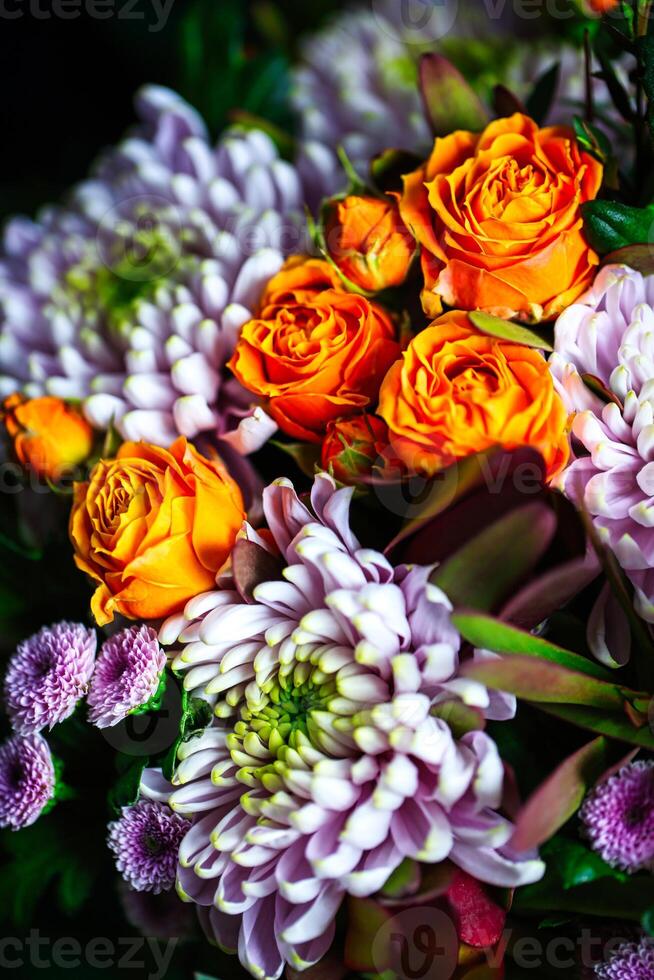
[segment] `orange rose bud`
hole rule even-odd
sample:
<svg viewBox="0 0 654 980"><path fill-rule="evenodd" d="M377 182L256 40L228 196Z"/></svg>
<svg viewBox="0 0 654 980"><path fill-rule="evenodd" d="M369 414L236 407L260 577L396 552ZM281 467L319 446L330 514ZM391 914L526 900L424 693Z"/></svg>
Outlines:
<svg viewBox="0 0 654 980"><path fill-rule="evenodd" d="M554 387L547 363L539 351L473 331L466 313L453 311L439 318L414 338L401 360L390 369L381 387L379 413L388 425L392 448L410 469L430 475L457 460L497 445L511 449L530 445L543 456L550 479L563 469L569 457L566 410Z"/></svg>
<svg viewBox="0 0 654 980"><path fill-rule="evenodd" d="M20 463L40 476L55 481L85 461L92 453L94 437L92 427L75 408L55 397L43 397L28 399L16 392L4 400L2 408L2 418L8 434L12 441L15 454Z"/></svg>
<svg viewBox="0 0 654 980"><path fill-rule="evenodd" d="M322 445L321 466L343 484L354 484L363 476L369 476L375 466L384 468L385 455L389 447L388 430L384 421L373 415L364 414L330 422Z"/></svg>
<svg viewBox="0 0 654 980"><path fill-rule="evenodd" d="M585 12L602 15L603 14L615 10L619 7L621 0L581 0L581 4Z"/></svg>
<svg viewBox="0 0 654 980"><path fill-rule="evenodd" d="M518 113L490 123L481 134L460 130L436 141L428 162L405 178L400 208L403 219L421 244L421 262L424 280L422 299L426 315L435 316L441 312L443 303L455 308L485 311L506 318L534 321L554 318L590 285L600 259L585 240L580 205L595 198L602 183L603 165L579 147L572 130L565 127L540 128L528 116Z"/></svg>
<svg viewBox="0 0 654 980"><path fill-rule="evenodd" d="M401 285L405 280L416 249L415 242L403 223L396 204L391 198L384 199L368 196L357 196L351 195L333 205L325 229L325 238L328 252L342 274L357 287L370 292L377 292L387 288Z"/></svg>
<svg viewBox="0 0 654 980"><path fill-rule="evenodd" d="M114 459L100 460L91 472L89 482L75 484L69 530L77 566L98 583L90 605L97 622L101 626L112 621L116 613L131 619L157 619L179 611L190 598L213 587L217 573L225 566L245 516L241 491L220 460L205 459L182 436L168 450L145 443L124 443Z"/></svg>
<svg viewBox="0 0 654 980"><path fill-rule="evenodd" d="M377 399L380 384L387 370L400 353L392 318L383 308L363 296L345 291L335 269L326 261L295 256L269 282L261 301L259 316L245 324L229 366L243 387L267 401L268 410L282 430L293 437L316 443L320 443L329 422L345 416L359 414Z"/></svg>

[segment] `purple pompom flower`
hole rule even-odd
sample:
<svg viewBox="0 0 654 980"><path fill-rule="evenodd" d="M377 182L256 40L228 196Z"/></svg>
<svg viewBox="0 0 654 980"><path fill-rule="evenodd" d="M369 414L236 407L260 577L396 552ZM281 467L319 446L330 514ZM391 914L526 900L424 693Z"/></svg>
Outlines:
<svg viewBox="0 0 654 980"><path fill-rule="evenodd" d="M587 797L580 811L580 817L584 825L584 831L592 846L607 863L631 873L643 870L654 870L654 761L637 761L623 767L620 772L598 785Z"/></svg>
<svg viewBox="0 0 654 980"><path fill-rule="evenodd" d="M54 795L56 782L55 768L48 744L40 734L15 735L0 746L0 827L19 831L35 822Z"/></svg>
<svg viewBox="0 0 654 980"><path fill-rule="evenodd" d="M86 692L93 669L97 641L95 632L79 624L64 621L41 630L19 644L16 652L9 662L4 688L5 705L14 729L23 734L39 732L46 727L50 728L68 718L74 711L77 703Z"/></svg>
<svg viewBox="0 0 654 980"><path fill-rule="evenodd" d="M645 937L637 943L626 943L618 947L611 955L608 962L595 968L596 977L600 980L651 980L654 976L654 939Z"/></svg>
<svg viewBox="0 0 654 980"><path fill-rule="evenodd" d="M116 865L123 877L133 889L157 894L170 889L175 881L179 845L189 828L186 820L169 809L165 804L152 800L142 799L133 806L123 807L121 818L109 824L108 845L115 855Z"/></svg>
<svg viewBox="0 0 654 980"><path fill-rule="evenodd" d="M100 728L111 727L126 718L129 713L143 705L156 693L166 662L166 656L158 642L156 632L151 628L144 625L126 628L105 641L98 656L87 699L90 722Z"/></svg>
<svg viewBox="0 0 654 980"><path fill-rule="evenodd" d="M451 622L451 605L444 593L430 582L430 566L394 567L383 554L361 546L349 526L350 489L336 490L333 479L322 473L314 481L309 511L285 479L265 489L262 504L281 562L278 576L269 542L248 527L249 548L259 555L262 580L243 598L243 583L226 577L217 590L197 597L161 628L162 641L181 644L174 666L184 673L187 689L214 702L217 716L231 719L228 729L217 723L180 747L169 805L194 821L180 848L178 894L206 909L205 918L221 947L238 950L242 964L256 977L278 978L288 963L298 971L321 959L333 940L336 914L347 893L362 898L376 893L406 857L431 864L448 859L486 882L512 887L539 879L544 867L535 854L516 854L509 843L514 827L500 812L504 772L495 743L485 732L472 731L457 739L446 722L448 702L459 698L491 720L511 718L515 702L459 675L460 636Z"/></svg>

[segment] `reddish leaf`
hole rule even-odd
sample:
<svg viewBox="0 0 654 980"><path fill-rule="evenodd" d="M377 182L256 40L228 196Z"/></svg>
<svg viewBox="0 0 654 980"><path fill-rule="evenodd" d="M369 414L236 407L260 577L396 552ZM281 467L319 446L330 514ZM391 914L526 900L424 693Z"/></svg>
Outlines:
<svg viewBox="0 0 654 980"><path fill-rule="evenodd" d="M554 612L562 607L596 578L600 571L599 565L594 556L577 558L555 567L534 579L511 597L500 613L500 618L526 629L534 628Z"/></svg>
<svg viewBox="0 0 654 980"><path fill-rule="evenodd" d="M468 945L478 948L486 948L494 945L500 940L506 919L506 911L492 900L486 887L466 872L458 869L446 894L451 913L461 940Z"/></svg>
<svg viewBox="0 0 654 980"><path fill-rule="evenodd" d="M477 609L490 610L509 595L518 583L533 570L549 546L556 529L556 518L554 513L543 501L518 508L484 529L435 570L431 580L443 590L454 604L464 604Z"/></svg>
<svg viewBox="0 0 654 980"><path fill-rule="evenodd" d="M280 579L282 566L278 558L256 543L243 538L237 541L232 552L232 572L237 591L243 600L247 603L254 603L253 592L257 585L262 582Z"/></svg>
<svg viewBox="0 0 654 980"><path fill-rule="evenodd" d="M538 703L583 705L615 712L623 712L625 701L621 689L616 686L574 671L553 662L518 655L480 662L468 662L461 665L460 674L470 677L493 689L507 691L523 699Z"/></svg>
<svg viewBox="0 0 654 980"><path fill-rule="evenodd" d="M444 56L434 53L429 53L422 56L420 63L420 87L427 116L435 136L444 136L458 129L477 131L481 131L488 121L488 113L479 98L460 72Z"/></svg>
<svg viewBox="0 0 654 980"><path fill-rule="evenodd" d="M598 737L567 758L531 796L519 813L511 844L519 852L537 847L556 833L578 809L588 791L609 764L608 743L604 737Z"/></svg>

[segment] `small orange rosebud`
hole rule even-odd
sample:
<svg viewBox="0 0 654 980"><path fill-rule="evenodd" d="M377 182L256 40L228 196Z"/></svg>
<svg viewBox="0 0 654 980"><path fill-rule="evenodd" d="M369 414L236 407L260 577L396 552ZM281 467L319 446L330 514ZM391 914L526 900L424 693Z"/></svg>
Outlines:
<svg viewBox="0 0 654 980"><path fill-rule="evenodd" d="M402 284L406 277L416 248L414 239L403 223L394 200L351 195L336 203L333 207L325 229L325 236L328 253L343 275L355 285L367 291L374 292Z"/></svg>
<svg viewBox="0 0 654 980"><path fill-rule="evenodd" d="M329 422L322 445L321 460L322 467L343 484L355 484L363 476L370 476L374 467L384 467L389 444L387 426L383 420L373 415L362 414L351 418L345 418Z"/></svg>
<svg viewBox="0 0 654 980"><path fill-rule="evenodd" d="M3 422L12 441L15 453L20 463L42 477L54 480L83 462L90 456L93 446L93 431L90 425L76 409L58 398L49 396L27 399L19 393L14 393L4 401L2 409Z"/></svg>
<svg viewBox="0 0 654 980"><path fill-rule="evenodd" d="M597 15L601 15L618 8L621 0L582 0L582 7L585 8L585 12Z"/></svg>

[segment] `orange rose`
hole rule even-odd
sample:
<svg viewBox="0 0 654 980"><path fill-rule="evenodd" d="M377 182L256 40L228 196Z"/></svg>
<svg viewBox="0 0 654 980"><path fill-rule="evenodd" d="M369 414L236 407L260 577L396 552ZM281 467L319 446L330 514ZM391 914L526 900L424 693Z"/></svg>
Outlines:
<svg viewBox="0 0 654 980"><path fill-rule="evenodd" d="M240 490L220 461L203 458L182 436L168 450L144 443L124 443L114 459L98 461L87 483L76 483L69 529L77 566L99 584L90 603L99 626L112 621L115 612L131 619L156 619L179 611L190 598L214 586L216 574L225 566L245 515Z"/></svg>
<svg viewBox="0 0 654 980"><path fill-rule="evenodd" d="M458 459L499 444L509 449L525 445L535 447L544 458L550 478L562 470L569 456L566 409L555 391L546 360L536 350L490 337L472 330L467 315L459 311L453 311L441 317L414 338L404 355L389 371L381 387L379 413L388 424L392 448L407 465L414 470L431 474Z"/></svg>
<svg viewBox="0 0 654 980"><path fill-rule="evenodd" d="M385 199L351 195L333 205L325 230L327 249L332 259L346 278L361 289L371 292L377 292L390 287L401 285L405 279L415 251L415 243L401 220L397 206L390 198Z"/></svg>
<svg viewBox="0 0 654 980"><path fill-rule="evenodd" d="M423 306L429 317L441 313L441 301L450 306L470 310L480 309L504 317L535 321L552 318L573 302L590 284L599 260L584 238L580 205L596 197L602 181L602 165L580 149L571 130L564 127L539 128L530 118L519 113L493 122L480 134L460 130L436 142L427 164L405 178L400 205L401 215L422 246L421 261L424 277Z"/></svg>
<svg viewBox="0 0 654 980"><path fill-rule="evenodd" d="M321 466L339 481L346 484L356 483L360 477L370 475L375 466L384 468L385 456L389 448L388 430L385 422L376 416L364 414L334 421L328 424L321 452Z"/></svg>
<svg viewBox="0 0 654 980"><path fill-rule="evenodd" d="M400 353L391 316L381 307L362 296L345 291L337 273L328 262L295 256L270 281L262 298L259 317L245 324L230 364L231 369L244 387L266 400L270 413L282 430L294 437L319 443L328 423L336 418L359 413L377 400L379 386L388 368Z"/></svg>
<svg viewBox="0 0 654 980"><path fill-rule="evenodd" d="M29 400L17 393L6 398L2 407L2 417L17 457L21 464L43 477L56 480L86 460L91 454L93 447L93 430L79 412L56 397L41 397Z"/></svg>

